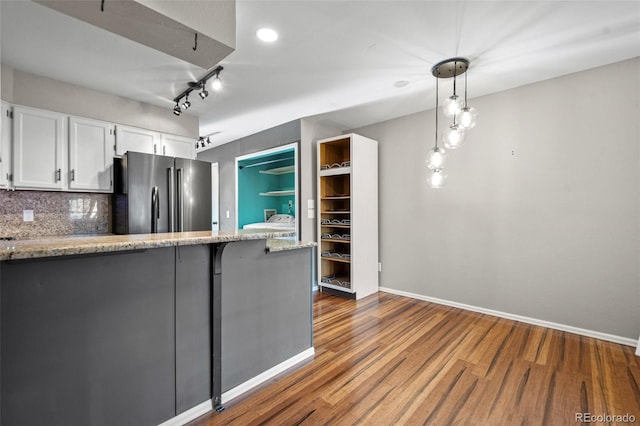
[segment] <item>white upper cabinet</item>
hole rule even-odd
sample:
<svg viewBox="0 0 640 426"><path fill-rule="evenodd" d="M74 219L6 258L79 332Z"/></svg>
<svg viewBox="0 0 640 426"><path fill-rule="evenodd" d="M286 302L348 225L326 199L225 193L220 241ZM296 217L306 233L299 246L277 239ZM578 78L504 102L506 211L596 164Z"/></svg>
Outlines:
<svg viewBox="0 0 640 426"><path fill-rule="evenodd" d="M115 126L111 123L76 117L69 117L69 166L68 181L70 190L82 190L94 192L111 192L113 188L113 162L115 139Z"/></svg>
<svg viewBox="0 0 640 426"><path fill-rule="evenodd" d="M1 105L1 111L2 115L1 120L0 159L0 188L6 188L11 185L11 181L8 179L11 172L11 145L12 133L11 108L9 104L2 102Z"/></svg>
<svg viewBox="0 0 640 426"><path fill-rule="evenodd" d="M121 156L128 151L131 151L154 154L161 154L160 148L161 142L160 133L148 130L132 127L118 125L116 128L116 155Z"/></svg>
<svg viewBox="0 0 640 426"><path fill-rule="evenodd" d="M181 136L162 134L162 152L157 153L168 156L191 159L196 159L195 143L196 143L195 139Z"/></svg>
<svg viewBox="0 0 640 426"><path fill-rule="evenodd" d="M66 168L64 163L64 153L66 141L65 122L66 116L62 114L53 112L24 107L14 106L13 111L13 168L14 186L18 189L39 189L62 190L65 186L63 172Z"/></svg>

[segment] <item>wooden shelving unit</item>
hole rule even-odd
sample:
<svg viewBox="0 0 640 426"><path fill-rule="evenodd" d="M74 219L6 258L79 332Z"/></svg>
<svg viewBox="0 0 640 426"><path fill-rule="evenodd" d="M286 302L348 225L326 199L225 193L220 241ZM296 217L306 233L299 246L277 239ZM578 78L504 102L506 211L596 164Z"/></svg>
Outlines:
<svg viewBox="0 0 640 426"><path fill-rule="evenodd" d="M318 178L317 182L319 202L318 233L319 244L318 257L318 283L322 291L329 291L349 297L358 299L378 291L378 280L377 159L377 142L355 134L351 134L318 141Z"/></svg>

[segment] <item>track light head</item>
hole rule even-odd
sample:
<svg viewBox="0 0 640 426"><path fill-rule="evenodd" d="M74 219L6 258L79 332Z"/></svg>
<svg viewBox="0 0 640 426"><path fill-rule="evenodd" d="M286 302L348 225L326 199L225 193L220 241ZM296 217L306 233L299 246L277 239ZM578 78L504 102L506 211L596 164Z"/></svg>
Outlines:
<svg viewBox="0 0 640 426"><path fill-rule="evenodd" d="M219 77L219 76L218 72L212 82L212 89L215 91L220 91L222 88L222 82Z"/></svg>
<svg viewBox="0 0 640 426"><path fill-rule="evenodd" d="M177 116L181 115L182 111L178 103L177 102L173 110L173 113Z"/></svg>
<svg viewBox="0 0 640 426"><path fill-rule="evenodd" d="M205 88L205 83L207 82L203 82L202 85L202 89L200 93L199 91L199 95L203 100L208 97L209 93Z"/></svg>
<svg viewBox="0 0 640 426"><path fill-rule="evenodd" d="M187 94L186 99L181 105L183 110L187 110L191 105L191 103L188 99L188 95Z"/></svg>

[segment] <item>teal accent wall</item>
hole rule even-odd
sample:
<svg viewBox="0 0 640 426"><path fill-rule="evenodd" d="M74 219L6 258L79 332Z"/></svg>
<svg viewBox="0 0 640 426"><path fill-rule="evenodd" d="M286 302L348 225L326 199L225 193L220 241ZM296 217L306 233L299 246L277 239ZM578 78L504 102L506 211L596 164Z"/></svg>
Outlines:
<svg viewBox="0 0 640 426"><path fill-rule="evenodd" d="M275 209L277 213L295 215L295 195L275 196L261 196L260 193L279 190L295 190L295 174L291 173L279 175L275 175L260 173L260 171L294 165L294 150L291 148L279 153L238 161L238 229L249 223L264 222L264 209ZM255 164L275 160L283 160L253 167L246 167ZM287 204L292 203L291 207Z"/></svg>

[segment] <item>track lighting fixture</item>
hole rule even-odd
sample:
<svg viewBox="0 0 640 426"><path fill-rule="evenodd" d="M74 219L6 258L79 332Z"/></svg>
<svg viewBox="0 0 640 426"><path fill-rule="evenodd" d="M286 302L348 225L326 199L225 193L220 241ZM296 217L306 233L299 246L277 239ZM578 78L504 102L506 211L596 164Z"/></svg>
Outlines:
<svg viewBox="0 0 640 426"><path fill-rule="evenodd" d="M208 97L209 93L206 88L206 84L209 79L213 77L212 86L213 90L218 91L222 88L222 83L219 77L220 72L223 70L223 66L218 66L197 81L188 83L188 88L173 99L176 104L173 110L175 115L179 115L182 111L187 109L191 106L191 102L189 100L189 94L195 90L201 90L198 94L202 100ZM184 98L184 102L180 102L183 100Z"/></svg>
<svg viewBox="0 0 640 426"><path fill-rule="evenodd" d="M186 95L186 99L181 105L183 110L187 110L191 105L191 103L188 98L188 94Z"/></svg>
<svg viewBox="0 0 640 426"><path fill-rule="evenodd" d="M220 79L218 74L217 73L215 77L213 80L212 85L212 89L215 91L220 91L222 88L222 83Z"/></svg>
<svg viewBox="0 0 640 426"><path fill-rule="evenodd" d="M427 167L432 170L427 182L431 188L440 188L444 185L447 176L444 172L443 167L447 154L445 150L438 146L439 88L439 79L453 77L453 94L445 102L443 106L443 114L448 117L453 117L453 123L445 129L442 135L444 146L448 149L457 149L466 137L467 130L475 126L477 115L475 108L467 106L467 71L469 67L469 61L464 58L452 58L440 62L432 67L432 74L436 79L435 135L435 143L434 148L430 149L427 155ZM456 94L456 77L465 73L465 87L464 100Z"/></svg>
<svg viewBox="0 0 640 426"><path fill-rule="evenodd" d="M201 91L199 94L199 96L204 100L207 96L208 98L209 93L206 89L205 86L206 82L203 82L201 85Z"/></svg>
<svg viewBox="0 0 640 426"><path fill-rule="evenodd" d="M195 144L196 150L200 148L203 148L212 144L212 143L209 136L205 137L207 138L200 136L202 137L199 137Z"/></svg>

